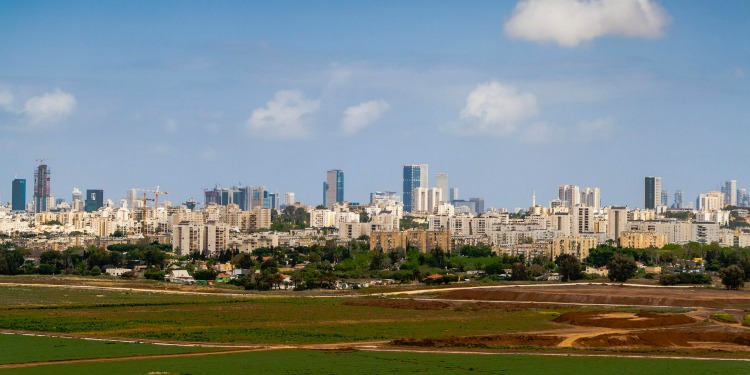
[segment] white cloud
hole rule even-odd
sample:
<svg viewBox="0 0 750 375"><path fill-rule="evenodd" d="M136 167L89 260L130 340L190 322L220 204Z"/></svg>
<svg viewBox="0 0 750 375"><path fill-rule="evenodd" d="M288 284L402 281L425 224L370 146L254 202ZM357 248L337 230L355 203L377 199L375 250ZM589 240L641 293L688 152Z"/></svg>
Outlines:
<svg viewBox="0 0 750 375"><path fill-rule="evenodd" d="M390 105L385 100L373 100L358 104L358 105L348 107L344 112L344 117L342 121L342 128L345 133L350 135L358 132L371 123L379 119L381 115L390 109Z"/></svg>
<svg viewBox="0 0 750 375"><path fill-rule="evenodd" d="M305 118L310 115L316 112L320 106L320 100L306 99L303 93L297 90L281 90L276 93L274 99L268 102L266 107L255 109L252 113L246 124L249 131L254 135L269 138L301 138L308 135L309 131L305 125Z"/></svg>
<svg viewBox="0 0 750 375"><path fill-rule="evenodd" d="M536 99L533 94L520 92L514 87L494 81L486 83L478 85L467 97L465 107L460 111L461 130L470 133L474 133L507 136L514 134L525 120L535 117L538 111Z"/></svg>
<svg viewBox="0 0 750 375"><path fill-rule="evenodd" d="M23 111L34 124L56 122L66 117L72 113L75 108L77 103L74 96L58 89L54 92L50 93L46 93L40 96L30 98L25 103Z"/></svg>
<svg viewBox="0 0 750 375"><path fill-rule="evenodd" d="M596 38L609 35L614 36L655 38L661 36L670 19L665 10L652 0L522 0L517 4L511 17L505 24L505 32L515 38L538 42L554 42L567 47L573 47Z"/></svg>

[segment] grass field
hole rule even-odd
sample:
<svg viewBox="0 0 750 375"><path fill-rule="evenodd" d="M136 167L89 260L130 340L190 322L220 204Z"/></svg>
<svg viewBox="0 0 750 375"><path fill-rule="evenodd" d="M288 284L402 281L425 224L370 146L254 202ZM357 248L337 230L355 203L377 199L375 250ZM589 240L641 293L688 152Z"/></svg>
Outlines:
<svg viewBox="0 0 750 375"><path fill-rule="evenodd" d="M116 362L63 364L0 370L0 374L29 374L52 373L59 375L102 374L114 375L125 374L228 374L386 374L409 373L438 374L539 374L578 375L584 373L593 374L606 373L610 375L669 374L691 373L708 374L747 374L750 369L748 362L618 358L574 357L551 357L528 355L498 355L370 352L354 351L322 351L279 350L273 351L213 355L197 357L147 359Z"/></svg>
<svg viewBox="0 0 750 375"><path fill-rule="evenodd" d="M216 350L208 348L184 347L166 346L146 344L91 341L79 339L40 337L2 334L0 338L0 364L22 363L42 361L49 361L94 358L117 357L140 355L149 355L202 352Z"/></svg>
<svg viewBox="0 0 750 375"><path fill-rule="evenodd" d="M0 329L183 341L247 343L324 343L369 340L388 340L405 337L440 337L462 335L476 335L552 328L553 315L534 310L511 312L489 311L417 310L367 306L350 306L345 304L350 298L270 298L238 299L222 296L157 295L152 293L99 291L24 287L0 287Z"/></svg>

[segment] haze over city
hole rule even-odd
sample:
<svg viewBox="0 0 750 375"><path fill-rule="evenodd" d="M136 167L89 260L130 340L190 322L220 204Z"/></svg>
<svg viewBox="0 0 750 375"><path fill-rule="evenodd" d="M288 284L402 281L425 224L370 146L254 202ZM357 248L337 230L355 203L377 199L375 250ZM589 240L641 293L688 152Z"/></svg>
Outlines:
<svg viewBox="0 0 750 375"><path fill-rule="evenodd" d="M79 8L63 2L0 2L0 149L1 201L8 202L14 175L31 181L39 159L45 159L52 171L52 196L69 199L72 188L104 190L106 197L117 202L131 188L161 186L175 203L201 197L204 187L242 185L265 186L271 191L296 193L297 201L320 204L325 171L339 168L346 173L345 200L367 202L372 190L401 191L403 164L429 164L431 185L436 173L448 173L451 187L459 187L462 197L483 197L490 207L529 207L533 189L542 204L556 197L558 184L601 187L603 205L643 206L643 176L661 176L663 190L683 190L688 201L732 178L742 187L750 185L748 170L740 166L748 137L750 48L746 41L750 4L745 1L645 1L646 7L634 7L635 2L602 1L585 5L556 1L400 2L387 1L346 3L287 2L277 3L230 2L189 4L173 1L157 2L91 3ZM576 27L552 19L577 19Z"/></svg>

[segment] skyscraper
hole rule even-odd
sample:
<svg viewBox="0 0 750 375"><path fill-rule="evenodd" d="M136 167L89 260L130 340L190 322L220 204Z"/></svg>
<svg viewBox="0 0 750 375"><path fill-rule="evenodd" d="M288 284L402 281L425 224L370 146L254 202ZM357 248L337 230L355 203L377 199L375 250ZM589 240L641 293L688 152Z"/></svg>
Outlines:
<svg viewBox="0 0 750 375"><path fill-rule="evenodd" d="M724 195L724 204L726 205L737 206L737 180L726 180L721 190Z"/></svg>
<svg viewBox="0 0 750 375"><path fill-rule="evenodd" d="M651 176L645 177L644 198L644 208L649 209L655 209L657 205L661 204L661 177L656 177Z"/></svg>
<svg viewBox="0 0 750 375"><path fill-rule="evenodd" d="M48 205L51 197L50 190L50 179L51 171L46 164L40 164L37 169L34 175L35 176L34 187L34 209L35 213L50 211Z"/></svg>
<svg viewBox="0 0 750 375"><path fill-rule="evenodd" d="M676 190L674 194L674 203L673 208L679 209L683 208L684 203L684 195L682 191L680 190Z"/></svg>
<svg viewBox="0 0 750 375"><path fill-rule="evenodd" d="M295 193L293 192L288 192L284 194L284 206L289 206L294 205L295 201Z"/></svg>
<svg viewBox="0 0 750 375"><path fill-rule="evenodd" d="M594 208L595 210L599 210L601 206L600 189L596 187L592 189L587 187L581 193L581 198L580 203L585 206Z"/></svg>
<svg viewBox="0 0 750 375"><path fill-rule="evenodd" d="M441 194L443 202L448 200L449 191L448 182L448 175L445 173L438 173L437 172L435 181L436 187L437 189L441 190Z"/></svg>
<svg viewBox="0 0 750 375"><path fill-rule="evenodd" d="M558 189L558 199L560 199L566 207L571 208L580 203L580 188L576 185L560 185Z"/></svg>
<svg viewBox="0 0 750 375"><path fill-rule="evenodd" d="M99 189L90 189L86 191L85 208L85 212L93 212L97 210L102 207L103 207L104 203L103 194L103 190Z"/></svg>
<svg viewBox="0 0 750 375"><path fill-rule="evenodd" d="M336 203L344 202L344 174L342 170L328 170L326 176L326 180L323 185L324 190L323 205L327 208L332 209Z"/></svg>
<svg viewBox="0 0 750 375"><path fill-rule="evenodd" d="M427 174L427 167L426 163L421 165L403 165L403 198L404 210L408 212L412 212L412 196L414 188L423 187L427 188L427 182L426 178Z"/></svg>
<svg viewBox="0 0 750 375"><path fill-rule="evenodd" d="M669 191L665 190L662 190L661 192L660 201L660 205L664 206L668 206L669 205L668 200L669 202Z"/></svg>
<svg viewBox="0 0 750 375"><path fill-rule="evenodd" d="M12 183L12 202L11 209L14 211L22 211L26 209L26 179L19 179L15 178Z"/></svg>

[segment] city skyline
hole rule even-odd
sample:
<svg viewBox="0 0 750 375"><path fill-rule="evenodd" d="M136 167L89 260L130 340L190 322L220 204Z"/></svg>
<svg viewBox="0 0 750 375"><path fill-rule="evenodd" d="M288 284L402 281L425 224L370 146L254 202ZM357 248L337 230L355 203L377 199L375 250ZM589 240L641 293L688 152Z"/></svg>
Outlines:
<svg viewBox="0 0 750 375"><path fill-rule="evenodd" d="M532 10L546 1L479 2L470 7L447 2L282 3L278 4L146 2L119 4L91 3L78 7L55 2L0 2L0 52L5 58L0 63L0 177L0 200L10 202L13 176L32 182L36 159L47 159L52 171L51 195L68 198L73 187L102 189L115 202L135 187L163 186L174 203L201 198L203 188L217 184L267 186L269 192L295 192L298 201L319 203L321 174L333 166L347 172L346 200L366 202L372 190L399 190L402 185L401 165L419 160L450 176L450 188L459 187L462 197L483 197L490 207L528 207L534 190L540 203L556 198L556 185L570 183L601 188L603 205L643 206L643 176L661 176L665 192L681 191L687 203L706 191L719 191L724 181L736 179L739 187L747 186L750 174L717 150L742 150L747 136L749 47L742 36L750 34L750 4L744 1L708 2L657 1L620 1L624 8L607 16L590 5L571 8L569 0L543 14L553 19L606 19L603 27L565 28L570 24L534 18Z"/></svg>

